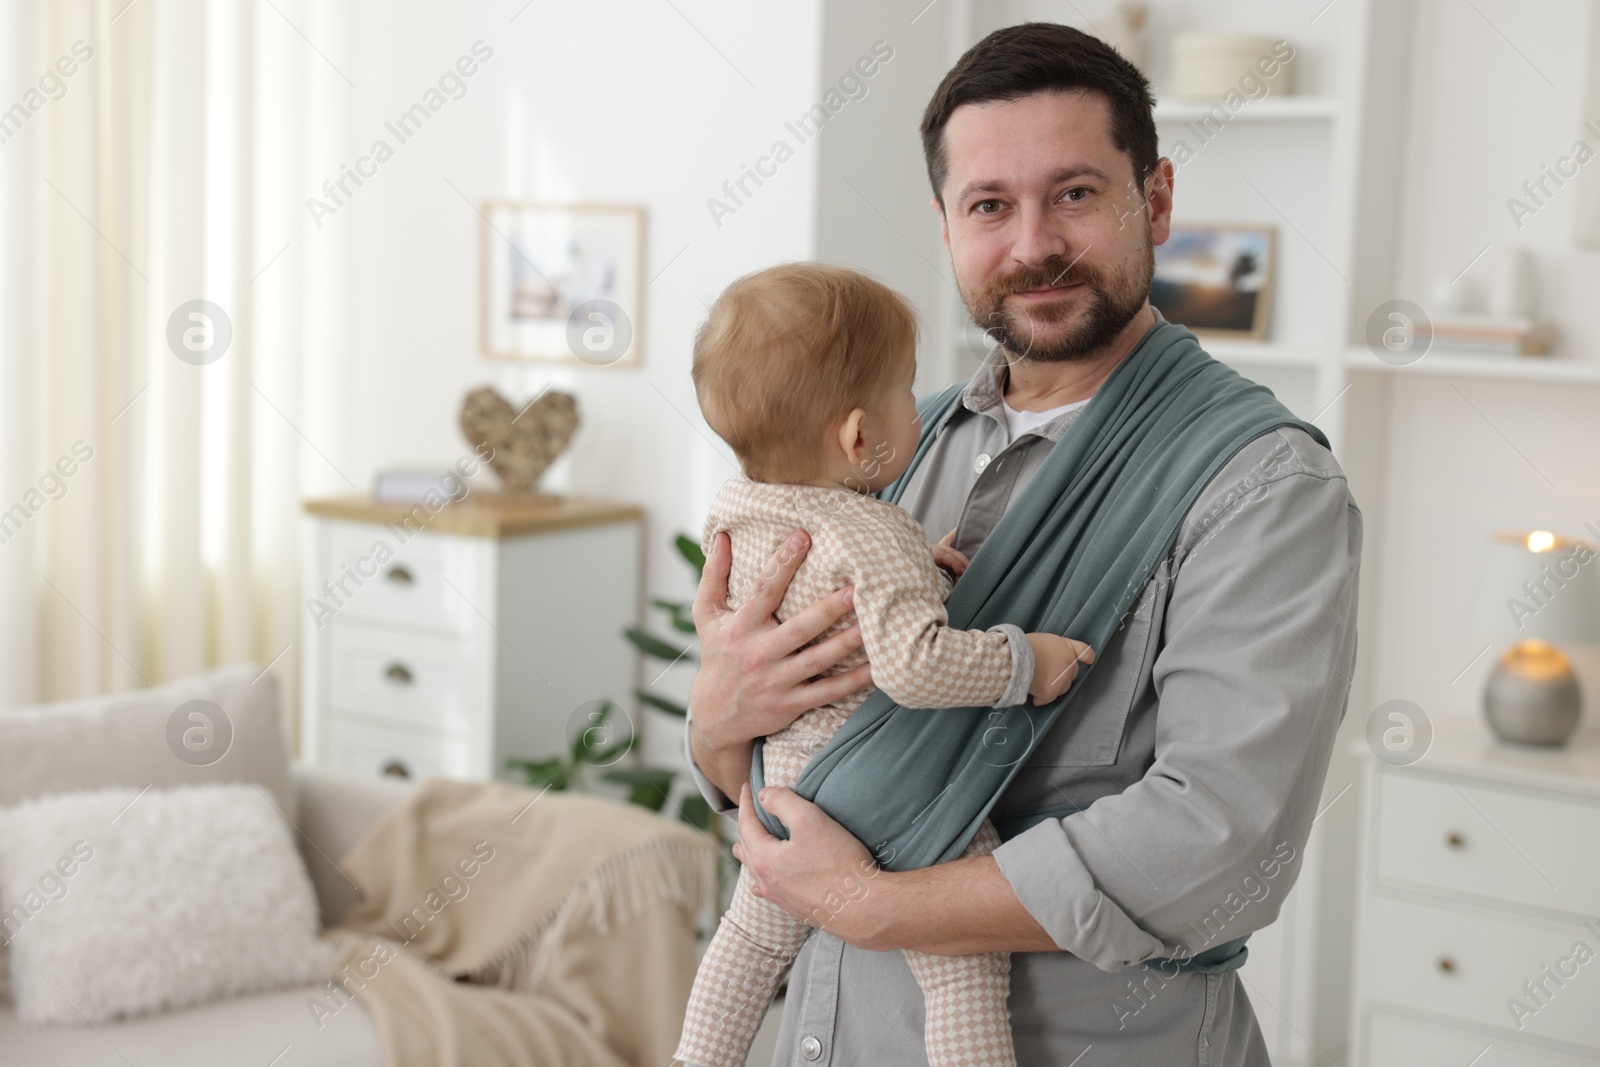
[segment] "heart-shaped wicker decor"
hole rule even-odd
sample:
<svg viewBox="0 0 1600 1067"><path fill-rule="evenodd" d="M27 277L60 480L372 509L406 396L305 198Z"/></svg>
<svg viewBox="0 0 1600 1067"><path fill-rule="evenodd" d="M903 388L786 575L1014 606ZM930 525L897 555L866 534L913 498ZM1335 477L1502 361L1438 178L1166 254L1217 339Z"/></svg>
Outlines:
<svg viewBox="0 0 1600 1067"><path fill-rule="evenodd" d="M541 476L569 445L579 425L576 399L569 393L547 391L520 413L492 387L482 387L465 397L461 413L461 428L470 446L481 451L486 444L493 451L488 462L508 491L534 493Z"/></svg>

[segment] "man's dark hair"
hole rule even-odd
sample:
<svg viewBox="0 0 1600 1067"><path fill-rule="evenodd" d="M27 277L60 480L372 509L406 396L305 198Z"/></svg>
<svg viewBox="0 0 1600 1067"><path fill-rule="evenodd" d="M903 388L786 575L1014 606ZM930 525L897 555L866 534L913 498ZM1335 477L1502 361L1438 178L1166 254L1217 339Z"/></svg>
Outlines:
<svg viewBox="0 0 1600 1067"><path fill-rule="evenodd" d="M1111 138L1116 147L1130 157L1136 179L1142 184L1158 161L1158 142L1152 111L1154 102L1147 77L1106 42L1067 25L1034 22L1003 28L992 33L968 50L942 80L928 105L920 127L929 179L942 206L942 188L949 169L943 131L953 112L962 105L998 101L1013 101L1038 92L1091 91L1106 97L1111 111Z"/></svg>

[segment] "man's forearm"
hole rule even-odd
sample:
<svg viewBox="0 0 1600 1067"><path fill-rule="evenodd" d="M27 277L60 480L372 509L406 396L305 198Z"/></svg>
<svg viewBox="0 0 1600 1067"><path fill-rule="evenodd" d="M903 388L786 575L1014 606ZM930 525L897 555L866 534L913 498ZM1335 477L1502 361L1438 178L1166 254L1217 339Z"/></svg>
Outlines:
<svg viewBox="0 0 1600 1067"><path fill-rule="evenodd" d="M936 955L964 955L987 952L1059 951L1059 947L1024 907L991 856L979 856L906 872L880 872L872 881L865 897L858 903L867 910L863 925L874 931L858 946L882 951L908 949Z"/></svg>
<svg viewBox="0 0 1600 1067"><path fill-rule="evenodd" d="M742 786L748 781L754 744L751 740L719 745L714 743L691 717L688 723L689 748L694 764L706 778L729 798L737 798Z"/></svg>

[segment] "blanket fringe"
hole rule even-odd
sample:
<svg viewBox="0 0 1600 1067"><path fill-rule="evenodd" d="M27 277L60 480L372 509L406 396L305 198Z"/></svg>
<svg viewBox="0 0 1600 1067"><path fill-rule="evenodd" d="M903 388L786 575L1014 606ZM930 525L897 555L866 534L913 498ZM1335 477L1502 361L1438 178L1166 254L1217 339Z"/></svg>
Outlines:
<svg viewBox="0 0 1600 1067"><path fill-rule="evenodd" d="M714 888L716 854L697 841L666 840L657 838L616 855L582 877L554 911L512 943L486 965L466 977L473 982L515 991L531 990L541 981L548 962L575 922L586 921L597 933L608 934L613 927L627 924L656 902L668 900L695 911L708 901Z"/></svg>

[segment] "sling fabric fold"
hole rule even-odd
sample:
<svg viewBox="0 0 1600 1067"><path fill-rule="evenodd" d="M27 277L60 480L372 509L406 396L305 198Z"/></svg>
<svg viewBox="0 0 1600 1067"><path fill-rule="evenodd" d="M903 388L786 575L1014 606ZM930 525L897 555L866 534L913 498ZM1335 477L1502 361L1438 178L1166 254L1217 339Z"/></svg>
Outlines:
<svg viewBox="0 0 1600 1067"><path fill-rule="evenodd" d="M1326 446L1322 431L1296 418L1267 390L1206 355L1189 329L1163 321L1119 364L1054 447L1021 498L1014 503L973 558L947 601L949 626L983 630L1001 623L1073 637L1102 650L1172 547L1188 510L1209 481L1250 441L1281 427L1298 427ZM879 691L871 695L803 772L796 788L871 848L886 870L916 869L958 857L1030 753L1083 688L1092 664L1063 696L1046 707L907 709ZM924 429L910 471L881 495L896 503L963 386L957 385L918 405ZM762 785L762 756L759 742L753 759L752 792ZM783 824L756 805L769 831L787 838Z"/></svg>

